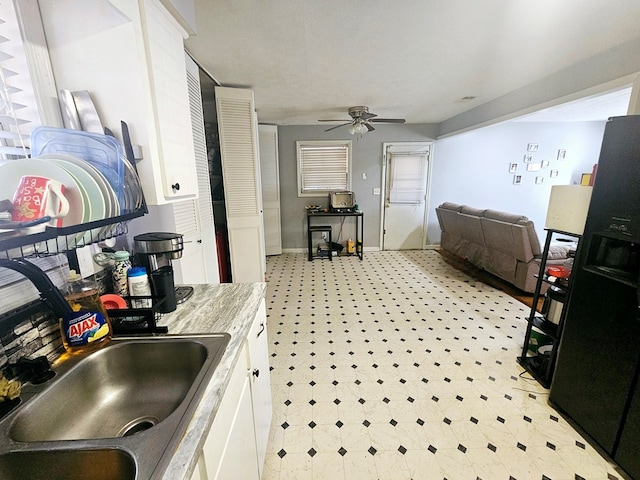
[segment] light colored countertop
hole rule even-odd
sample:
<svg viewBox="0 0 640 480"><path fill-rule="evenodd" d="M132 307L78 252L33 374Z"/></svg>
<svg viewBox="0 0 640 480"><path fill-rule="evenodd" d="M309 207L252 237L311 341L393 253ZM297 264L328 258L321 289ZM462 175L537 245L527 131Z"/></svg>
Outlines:
<svg viewBox="0 0 640 480"><path fill-rule="evenodd" d="M194 295L178 307L176 311L163 316L158 324L169 328L170 334L230 333L231 338L200 403L195 411L190 424L182 440L175 450L162 478L167 480L190 479L198 460L199 453L202 449L227 386L230 376L261 301L266 296L266 283L234 283L214 285L194 285Z"/></svg>

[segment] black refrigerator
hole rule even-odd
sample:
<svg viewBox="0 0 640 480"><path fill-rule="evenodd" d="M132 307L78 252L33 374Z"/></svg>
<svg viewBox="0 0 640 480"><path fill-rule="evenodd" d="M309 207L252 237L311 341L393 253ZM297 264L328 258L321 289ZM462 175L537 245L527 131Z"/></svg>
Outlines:
<svg viewBox="0 0 640 480"><path fill-rule="evenodd" d="M577 252L572 274L572 288L567 300L567 311L549 401L573 420L622 467L631 475L640 479L640 388L638 384L640 351L640 115L611 118L606 125L584 233Z"/></svg>

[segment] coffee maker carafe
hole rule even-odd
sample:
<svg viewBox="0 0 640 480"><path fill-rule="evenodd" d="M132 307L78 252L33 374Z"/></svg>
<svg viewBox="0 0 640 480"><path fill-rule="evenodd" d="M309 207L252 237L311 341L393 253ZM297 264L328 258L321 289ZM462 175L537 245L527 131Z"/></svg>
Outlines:
<svg viewBox="0 0 640 480"><path fill-rule="evenodd" d="M173 312L176 308L177 301L173 276L172 260L181 258L183 249L183 236L177 233L157 232L151 232L134 236L134 247L139 263L146 268L149 273L153 294L159 297L164 297L164 302L161 302L158 308L161 313Z"/></svg>

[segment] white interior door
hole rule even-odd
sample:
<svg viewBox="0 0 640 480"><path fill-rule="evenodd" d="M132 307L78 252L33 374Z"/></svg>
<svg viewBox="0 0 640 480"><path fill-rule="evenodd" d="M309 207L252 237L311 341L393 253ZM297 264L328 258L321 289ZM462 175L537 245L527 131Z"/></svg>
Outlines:
<svg viewBox="0 0 640 480"><path fill-rule="evenodd" d="M264 216L265 240L265 251L266 255L278 255L282 253L281 224L280 210L278 148L277 126L271 125L258 125L259 137L260 165L262 184L262 196Z"/></svg>
<svg viewBox="0 0 640 480"><path fill-rule="evenodd" d="M217 117L221 153L231 268L232 282L263 282L265 278L265 253L262 202L260 180L260 170L257 139L257 124L254 120L254 96L251 90L222 87L215 87Z"/></svg>
<svg viewBox="0 0 640 480"><path fill-rule="evenodd" d="M397 250L420 249L424 248L428 176L431 144L387 144L385 148L385 191L383 215L383 250Z"/></svg>

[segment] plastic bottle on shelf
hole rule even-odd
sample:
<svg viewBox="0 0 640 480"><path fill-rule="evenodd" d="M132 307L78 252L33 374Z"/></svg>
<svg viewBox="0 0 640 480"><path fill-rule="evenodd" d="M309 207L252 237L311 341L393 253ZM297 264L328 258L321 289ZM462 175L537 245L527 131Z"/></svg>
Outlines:
<svg viewBox="0 0 640 480"><path fill-rule="evenodd" d="M129 294L128 289L127 271L132 267L129 251L124 250L115 252L114 257L115 262L112 270L113 292L121 296L126 296Z"/></svg>
<svg viewBox="0 0 640 480"><path fill-rule="evenodd" d="M127 271L128 279L128 288L130 296L151 296L151 292L149 280L145 267L133 267ZM131 304L132 308L152 308L152 303L151 299L132 299Z"/></svg>
<svg viewBox="0 0 640 480"><path fill-rule="evenodd" d="M91 351L104 346L112 339L112 328L110 320L105 308L100 299L100 291L96 282L82 278L76 271L71 270L67 280L65 298L74 312L60 319L60 326L63 345L68 352L80 352Z"/></svg>

